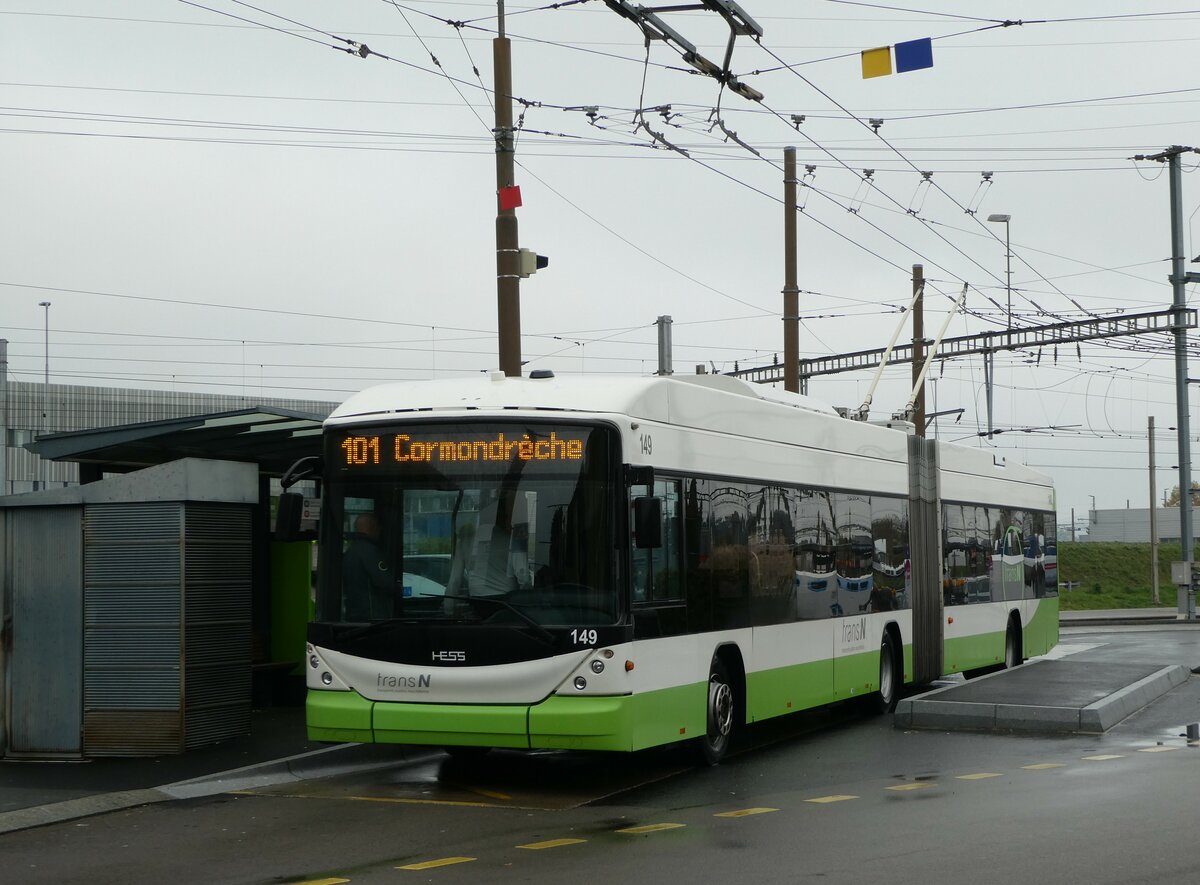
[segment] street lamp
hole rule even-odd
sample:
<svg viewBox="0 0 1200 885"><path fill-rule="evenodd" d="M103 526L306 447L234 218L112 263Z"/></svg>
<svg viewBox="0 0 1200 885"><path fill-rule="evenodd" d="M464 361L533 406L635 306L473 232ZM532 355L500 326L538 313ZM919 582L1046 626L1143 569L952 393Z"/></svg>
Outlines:
<svg viewBox="0 0 1200 885"><path fill-rule="evenodd" d="M1011 343L1012 310L1011 301L1012 290L1011 283L1011 265L1010 226L1011 214L990 214L987 220L993 223L1004 223L1006 231L1005 239L1006 251L1006 280L1007 302L1007 330Z"/></svg>
<svg viewBox="0 0 1200 885"><path fill-rule="evenodd" d="M39 428L39 435L45 434L47 420L47 408L49 373L48 340L48 315L51 302L45 301L38 303L44 310L44 353L45 357L44 372L44 383L42 391L42 401L41 420ZM44 458L40 458L41 489L45 489L48 484L48 465Z"/></svg>

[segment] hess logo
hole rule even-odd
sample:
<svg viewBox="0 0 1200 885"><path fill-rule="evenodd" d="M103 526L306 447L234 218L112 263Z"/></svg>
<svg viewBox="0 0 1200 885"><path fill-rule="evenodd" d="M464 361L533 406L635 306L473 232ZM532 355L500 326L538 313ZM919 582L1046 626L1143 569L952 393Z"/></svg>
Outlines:
<svg viewBox="0 0 1200 885"><path fill-rule="evenodd" d="M433 662L466 662L466 655L464 651L435 651L431 653Z"/></svg>

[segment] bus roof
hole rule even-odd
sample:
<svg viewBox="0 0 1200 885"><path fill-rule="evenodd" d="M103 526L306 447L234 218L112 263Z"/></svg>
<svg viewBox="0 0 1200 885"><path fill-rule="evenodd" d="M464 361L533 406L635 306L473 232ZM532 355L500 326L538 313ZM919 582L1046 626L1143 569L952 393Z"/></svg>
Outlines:
<svg viewBox="0 0 1200 885"><path fill-rule="evenodd" d="M794 439L793 432L782 431L780 407L789 407L819 423L835 422L834 437L824 436L836 451L854 451L866 444L878 455L904 461L904 443L896 444L896 430L841 418L832 407L814 398L715 374L660 376L573 375L558 377L507 377L498 371L467 378L386 383L362 390L337 407L326 422L328 426L438 415L461 417L464 412L494 413L498 416L518 410L572 413L581 417L593 414L621 415L636 419L705 427L724 432L753 433L734 397L748 398L764 404L764 413L773 413L772 432L762 434L763 438ZM944 494L955 498L963 480L973 484L977 478L989 477L998 480L1050 487L1050 477L1017 463L997 460L991 451L944 443L939 445Z"/></svg>
<svg viewBox="0 0 1200 885"><path fill-rule="evenodd" d="M783 392L722 375L640 376L612 376L592 375L537 378L509 378L498 372L465 379L401 382L378 385L354 395L334 410L328 421L336 424L348 420L406 415L419 411L440 411L538 409L572 412L621 414L648 420L669 420L669 404L672 397L713 398L716 391L787 405L804 411L835 415L833 408L811 397Z"/></svg>

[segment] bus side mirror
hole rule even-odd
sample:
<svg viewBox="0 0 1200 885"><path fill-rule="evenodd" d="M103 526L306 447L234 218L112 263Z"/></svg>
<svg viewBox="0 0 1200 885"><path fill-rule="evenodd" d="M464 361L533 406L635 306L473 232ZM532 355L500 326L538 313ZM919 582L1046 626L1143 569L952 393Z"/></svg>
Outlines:
<svg viewBox="0 0 1200 885"><path fill-rule="evenodd" d="M650 490L653 487L654 479L654 471L652 467L648 466L638 466L626 464L624 467L625 473L625 481L627 486L643 486Z"/></svg>
<svg viewBox="0 0 1200 885"><path fill-rule="evenodd" d="M314 532L301 530L301 520L304 507L304 496L298 493L284 492L278 497L274 539L278 541L287 541L314 540Z"/></svg>
<svg viewBox="0 0 1200 885"><path fill-rule="evenodd" d="M662 547L662 500L654 497L639 497L634 499L634 526L635 546L639 549L656 549Z"/></svg>

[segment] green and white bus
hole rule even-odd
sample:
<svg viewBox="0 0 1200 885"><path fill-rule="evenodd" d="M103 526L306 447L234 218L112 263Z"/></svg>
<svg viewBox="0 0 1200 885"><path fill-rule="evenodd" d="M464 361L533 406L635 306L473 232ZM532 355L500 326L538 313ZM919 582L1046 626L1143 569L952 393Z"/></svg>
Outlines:
<svg viewBox="0 0 1200 885"><path fill-rule="evenodd" d="M312 740L436 745L453 748L559 748L624 752L693 739L710 763L722 758L734 730L744 724L863 695L891 711L905 684L927 682L945 673L1013 666L1058 642L1053 488L1047 477L981 450L935 443L889 427L848 420L818 401L721 376L557 378L539 371L528 377L397 383L370 388L339 407L325 423L316 613L307 644L307 726Z"/></svg>

